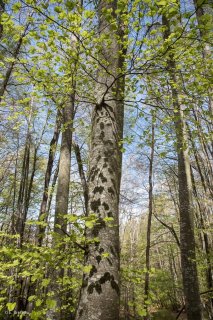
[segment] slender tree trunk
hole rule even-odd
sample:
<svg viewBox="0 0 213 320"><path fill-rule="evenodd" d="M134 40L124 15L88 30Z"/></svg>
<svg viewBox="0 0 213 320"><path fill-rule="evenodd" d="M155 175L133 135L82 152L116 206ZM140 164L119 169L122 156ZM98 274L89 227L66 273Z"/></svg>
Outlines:
<svg viewBox="0 0 213 320"><path fill-rule="evenodd" d="M203 163L203 157L204 159L205 165L203 165L203 170L205 177L205 181L212 196L213 196L213 183L212 179L213 175L213 170L211 161L211 151L209 155L208 148L208 146L205 135L203 132L202 126L200 122L200 119L195 109L193 109L193 113L198 129L198 137L199 139L202 152L203 152L202 157L200 155L200 160L201 158Z"/></svg>
<svg viewBox="0 0 213 320"><path fill-rule="evenodd" d="M24 219L26 220L30 204L30 200L31 200L33 184L36 171L37 159L38 146L34 146L34 151L33 160L32 169L29 181L29 184L26 196L26 201L24 215Z"/></svg>
<svg viewBox="0 0 213 320"><path fill-rule="evenodd" d="M48 199L47 208L47 217L49 217L49 215L51 207L52 202L53 194L57 181L58 177L59 165L59 160L54 173L52 182L51 186L51 190L50 195Z"/></svg>
<svg viewBox="0 0 213 320"><path fill-rule="evenodd" d="M115 31L111 31L111 24L105 18L104 10L111 10L112 17L116 19L116 13L117 1L107 1L101 0L98 7L99 13L99 29L100 35L105 35L110 37L111 41L110 45L103 44L101 53L109 66L107 72L100 70L97 88L96 105L93 112L90 154L90 162L88 186L89 190L88 214L95 214L97 218L96 222L92 228L86 230L87 239L91 240L95 237L99 239L99 242L89 244L87 250L86 257L86 265L92 266L90 272L84 275L79 304L76 317L76 320L119 320L119 292L120 288L119 271L120 260L119 233L119 219L118 214L121 172L122 156L120 149L120 142L122 138L123 130L123 103L124 81L123 76L120 80L114 81L118 73L118 68L123 68L123 58L119 52L121 48L115 36ZM108 226L107 219L112 219L113 226ZM105 252L108 256L104 257Z"/></svg>
<svg viewBox="0 0 213 320"><path fill-rule="evenodd" d="M190 163L188 151L188 141L184 116L181 104L180 104L178 91L172 83L177 84L175 61L172 54L170 54L167 62L170 75L174 111L176 136L178 157L178 172L179 192L180 214L180 242L181 258L183 282L184 293L186 305L187 320L202 320L201 304L197 271L195 247L194 222L192 200L192 187L190 169ZM163 16L163 24L167 28L164 35L166 40L170 34L170 29L169 22L165 16Z"/></svg>
<svg viewBox="0 0 213 320"><path fill-rule="evenodd" d="M29 27L29 22L26 26L24 31L20 37L18 41L14 50L13 56L14 60L9 66L7 70L2 83L0 87L0 103L7 87L13 70L16 63L16 60L20 52L20 50L22 46L23 40L26 35L27 31Z"/></svg>
<svg viewBox="0 0 213 320"><path fill-rule="evenodd" d="M30 156L30 133L28 132L27 134L23 159L22 168L21 179L19 189L19 193L17 203L17 210L15 214L15 219L16 221L15 226L15 230L13 230L14 235L15 234L19 234L18 245L20 248L22 245L24 233L25 219L26 221L25 214L26 201L28 189L28 178L29 174Z"/></svg>
<svg viewBox="0 0 213 320"><path fill-rule="evenodd" d="M3 0L0 0L0 40L2 38L3 34L3 26L1 22L1 18L3 12L4 14L5 8L5 4Z"/></svg>
<svg viewBox="0 0 213 320"><path fill-rule="evenodd" d="M66 234L67 227L67 223L64 217L68 211L69 194L70 176L71 158L72 136L73 129L74 109L74 105L75 97L73 93L70 98L70 101L66 103L62 109L62 137L60 153L59 167L58 178L58 182L56 194L55 219L54 224L54 231L62 235Z"/></svg>
<svg viewBox="0 0 213 320"><path fill-rule="evenodd" d="M153 171L154 151L154 143L155 139L154 134L154 124L152 119L152 132L151 149L149 161L149 209L147 225L147 232L146 236L147 240L146 245L146 272L145 277L144 296L145 303L148 298L149 300L149 295L150 269L150 253L151 233L152 216L153 212ZM150 319L149 318L148 311L148 307L146 303L145 304L145 307L147 314L144 318L146 320Z"/></svg>
<svg viewBox="0 0 213 320"><path fill-rule="evenodd" d="M73 143L73 145L75 152L77 162L78 166L79 175L80 177L83 190L84 199L85 211L85 216L88 216L88 185L87 180L85 176L82 160L81 155L80 149L78 144L77 143Z"/></svg>
<svg viewBox="0 0 213 320"><path fill-rule="evenodd" d="M67 220L66 215L68 214L69 194L70 180L71 158L72 136L73 129L74 109L75 95L74 93L70 95L70 99L65 104L62 110L62 138L61 143L59 164L58 179L56 194L55 217L54 224L55 240L55 244L59 244L62 252L65 248L65 245L61 243L61 242L67 231ZM60 291L61 288L58 282L59 279L64 277L64 269L59 267L59 270L54 270L53 275L57 280L53 285L52 289L55 293L55 298L57 302L57 310L51 314L47 315L57 319L64 319L66 312L62 307L63 307L63 298Z"/></svg>
<svg viewBox="0 0 213 320"><path fill-rule="evenodd" d="M199 196L197 191L196 184L194 178L193 172L191 169L192 181L193 189L196 201L198 205L200 215L199 220L200 226L202 231L200 233L201 239L206 255L206 261L207 265L206 276L207 287L210 291L212 289L213 285L213 280L212 274L213 276L212 269L211 259L210 257L211 249L209 244L209 240L208 233L206 230L204 215L205 210L205 206L202 205L199 200ZM213 314L213 298L210 298L210 307Z"/></svg>
<svg viewBox="0 0 213 320"><path fill-rule="evenodd" d="M51 139L49 151L48 160L45 174L44 185L42 200L39 215L38 221L41 222L41 225L38 225L37 230L36 240L37 240L39 246L41 246L44 238L46 228L46 224L48 219L47 207L48 201L48 195L51 176L54 162L55 155L57 147L61 126L60 111L59 109L56 116L56 120L55 127L52 139Z"/></svg>
<svg viewBox="0 0 213 320"><path fill-rule="evenodd" d="M17 176L18 166L19 150L19 136L18 138L18 142L16 154L15 167L14 175L13 192L13 196L12 209L11 226L11 233L14 234L15 234L15 221L16 223L15 214L16 209L15 207L16 203L17 183Z"/></svg>
<svg viewBox="0 0 213 320"><path fill-rule="evenodd" d="M198 21L201 39L204 41L203 53L204 59L205 60L211 59L211 44L213 28L212 26L213 24L213 0L205 0L201 1L197 0L194 0L194 4L196 9L197 22ZM212 119L213 117L213 92L211 88L208 90L209 100L209 112ZM203 15L208 15L209 20L211 20L211 22L208 27L205 25L206 19ZM213 126L211 123L210 126L211 131L213 130ZM213 151L213 140L212 142L212 153Z"/></svg>
<svg viewBox="0 0 213 320"><path fill-rule="evenodd" d="M30 157L30 153L31 137L29 131L29 127L26 139L22 167L21 179L19 189L19 193L17 203L17 210L15 216L15 230L12 231L19 236L17 243L18 248L22 248L24 237L24 233L26 218L26 214L25 216L26 210L27 198L29 182L29 175ZM20 268L18 267L16 271L17 273L17 279L18 287L15 294L17 298L16 303L16 311L18 312L25 309L25 302L23 291L24 286L24 282L21 276L19 276ZM20 261L21 263L21 258Z"/></svg>

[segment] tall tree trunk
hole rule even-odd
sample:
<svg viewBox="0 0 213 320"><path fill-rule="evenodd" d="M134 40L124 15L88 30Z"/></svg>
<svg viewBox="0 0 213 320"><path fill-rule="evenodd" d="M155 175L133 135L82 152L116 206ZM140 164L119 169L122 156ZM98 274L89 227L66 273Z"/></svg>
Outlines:
<svg viewBox="0 0 213 320"><path fill-rule="evenodd" d="M30 202L32 194L33 184L36 171L37 159L38 146L34 146L34 151L33 160L32 169L29 181L29 184L26 196L25 210L24 213L25 221L27 216L30 204Z"/></svg>
<svg viewBox="0 0 213 320"><path fill-rule="evenodd" d="M84 171L81 154L79 146L77 143L73 143L73 145L75 152L77 162L78 166L78 170L81 181L82 186L83 190L84 200L85 212L85 216L88 216L88 185L86 177Z"/></svg>
<svg viewBox="0 0 213 320"><path fill-rule="evenodd" d="M13 230L13 234L18 234L19 236L17 243L18 248L22 248L24 237L24 232L26 219L26 215L27 209L26 210L29 182L29 176L30 156L30 152L31 138L30 133L28 128L24 151L22 167L21 178L17 203L17 210L15 214L15 230ZM19 276L20 269L18 266L17 271L17 279L18 287L13 294L17 298L16 303L16 312L18 312L25 309L25 302L23 291L24 286L24 282L21 276ZM21 258L20 261L21 264Z"/></svg>
<svg viewBox="0 0 213 320"><path fill-rule="evenodd" d="M213 0L205 0L201 1L197 0L194 0L194 4L196 9L196 13L197 19L199 26L200 34L201 38L204 42L203 52L204 60L209 59L211 59L211 45L210 45L212 38L212 34L213 30L212 26L213 20ZM212 97L213 92L211 88L208 90L209 100L209 112L211 117L213 117L213 95ZM211 19L211 22L208 27L205 24L206 19L203 15L208 15L209 19ZM211 123L210 126L211 130L213 130L213 126ZM213 151L213 140L212 142L212 153Z"/></svg>
<svg viewBox="0 0 213 320"><path fill-rule="evenodd" d="M12 209L11 226L11 233L14 234L15 234L15 225L16 221L15 217L16 207L15 209L16 202L17 184L17 177L18 167L19 149L19 138L18 136L17 143L16 157L15 164L14 177L13 190L13 194Z"/></svg>
<svg viewBox="0 0 213 320"><path fill-rule="evenodd" d="M43 194L42 199L39 215L38 221L41 222L41 225L38 225L37 230L36 240L37 240L39 246L41 246L44 238L46 228L46 224L48 219L47 206L48 202L48 198L49 186L53 167L56 150L60 133L61 126L61 122L60 115L61 111L59 109L56 116L56 121L53 136L51 140L50 145L48 159L45 175L44 184Z"/></svg>
<svg viewBox="0 0 213 320"><path fill-rule="evenodd" d="M118 68L123 68L123 58L119 51L122 49L119 44L116 38L115 31L111 31L111 25L106 19L104 10L111 10L111 16L116 19L116 13L117 1L108 1L100 0L98 8L99 16L99 29L100 35L109 36L111 40L111 45L103 44L101 54L107 62L109 66L106 74L103 70L99 70L99 75L96 99L97 103L93 111L91 140L90 153L90 163L88 184L89 192L88 211L89 215L95 214L97 219L92 228L86 230L87 239L92 241L94 237L98 237L99 242L89 244L87 249L86 258L86 265L92 266L89 274L84 274L84 276L76 318L78 320L115 320L119 319L119 291L120 287L119 272L120 262L119 231L119 202L122 156L120 145L123 133L123 104L124 78L121 77L115 81L118 75ZM112 219L113 226L109 226L106 219ZM108 256L104 257L105 252Z"/></svg>
<svg viewBox="0 0 213 320"><path fill-rule="evenodd" d="M212 265L210 256L211 250L209 243L209 239L207 230L206 229L204 213L206 209L204 205L200 203L195 181L193 173L193 170L191 170L192 180L192 184L194 193L199 210L200 215L199 220L200 227L202 231L200 233L201 239L206 255L206 262L207 266L206 275L207 289L211 290L213 286L212 275ZM210 306L211 312L213 315L213 297L209 299L210 302Z"/></svg>
<svg viewBox="0 0 213 320"><path fill-rule="evenodd" d="M154 151L154 144L155 140L154 133L154 124L152 119L152 131L151 150L149 160L149 209L147 225L147 231L146 238L147 236L146 249L146 270L145 279L144 292L144 296L145 302L149 299L149 294L150 268L150 253L151 233L152 216L153 212L153 171ZM144 318L145 320L149 320L148 311L148 307L146 303L145 303L145 307L147 314Z"/></svg>
<svg viewBox="0 0 213 320"><path fill-rule="evenodd" d="M52 181L50 191L51 189L50 195L48 199L47 208L47 217L48 217L50 212L52 201L54 191L57 181L58 177L59 165L59 160L61 159L59 159L53 176L53 180Z"/></svg>
<svg viewBox="0 0 213 320"><path fill-rule="evenodd" d="M15 48L13 54L14 61L10 63L7 70L1 85L0 88L0 103L1 101L7 87L13 70L16 63L16 61L20 52L20 50L22 46L23 40L27 33L29 27L29 23L27 23L27 24L17 43Z"/></svg>
<svg viewBox="0 0 213 320"><path fill-rule="evenodd" d="M21 179L19 188L19 192L17 204L17 210L15 214L15 221L16 219L15 226L15 230L13 230L14 235L15 234L19 234L18 245L18 247L21 247L22 245L23 240L25 223L26 218L25 215L28 190L28 186L29 180L28 182L30 159L30 149L31 139L29 131L27 134L23 158L22 168Z"/></svg>
<svg viewBox="0 0 213 320"><path fill-rule="evenodd" d="M71 158L72 136L73 128L74 110L74 106L75 98L74 94L71 94L70 101L65 104L62 109L62 136L60 152L59 168L58 177L58 182L56 194L55 218L54 225L54 231L62 235L66 234L67 227L67 223L64 217L68 211L69 194L70 176Z"/></svg>
<svg viewBox="0 0 213 320"><path fill-rule="evenodd" d="M0 0L0 40L2 38L3 34L3 26L1 22L1 18L3 12L4 14L5 8L5 4L3 0Z"/></svg>
<svg viewBox="0 0 213 320"><path fill-rule="evenodd" d="M188 141L184 116L177 88L173 84L177 84L176 71L176 66L172 54L170 54L167 63L171 81L171 86L174 111L177 147L178 159L178 172L179 192L180 214L180 242L181 260L182 268L183 286L186 305L187 320L202 320L201 303L199 292L199 287L197 271L195 247L194 222L192 200L192 188L190 168L190 163L188 151ZM170 34L170 27L168 19L163 15L162 21L166 28L164 38L167 39Z"/></svg>
<svg viewBox="0 0 213 320"><path fill-rule="evenodd" d="M72 137L73 127L74 111L75 95L73 92L69 97L69 101L66 102L62 109L62 136L60 152L59 166L58 177L58 181L56 193L55 215L54 226L54 230L56 236L56 245L58 240L60 243L67 232L67 220L66 216L68 212L69 196L70 179L71 159ZM61 288L57 280L53 285L52 289L55 293L55 298L57 302L57 310L52 313L47 315L57 319L64 319L66 316L66 310L63 310L63 298L61 295L60 290ZM58 268L60 269L53 272L53 276L58 280L64 276L64 268ZM59 244L62 252L65 248L64 244Z"/></svg>

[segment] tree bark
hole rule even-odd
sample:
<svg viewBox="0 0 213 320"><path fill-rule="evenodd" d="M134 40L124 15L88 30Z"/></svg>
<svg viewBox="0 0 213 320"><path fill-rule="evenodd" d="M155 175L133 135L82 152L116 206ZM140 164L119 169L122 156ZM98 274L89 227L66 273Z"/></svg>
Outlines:
<svg viewBox="0 0 213 320"><path fill-rule="evenodd" d="M85 216L88 216L88 185L86 177L84 172L82 160L80 149L78 144L74 142L73 141L73 145L75 152L76 158L78 166L79 175L80 177L83 190L84 199L85 211Z"/></svg>
<svg viewBox="0 0 213 320"><path fill-rule="evenodd" d="M59 109L56 116L56 120L55 127L52 139L51 139L49 151L48 160L45 174L44 185L42 200L39 215L38 221L40 222L44 222L44 224L38 225L37 230L37 234L36 239L38 243L39 246L41 246L44 238L46 228L45 223L47 222L48 218L47 208L48 200L48 194L50 181L54 162L55 155L61 127L60 111Z"/></svg>
<svg viewBox="0 0 213 320"><path fill-rule="evenodd" d="M211 47L210 42L211 44L212 37L213 27L212 29L213 21L213 0L206 0L200 1L198 0L194 0L194 4L196 9L196 13L197 19L199 26L200 34L201 38L204 42L203 54L204 60L211 59ZM211 88L208 90L209 100L209 109L210 117L213 118L213 98L212 96L213 92ZM211 20L211 26L210 28L205 26L204 21L205 20L204 15L205 15L208 14ZM213 130L213 126L211 123L210 126L211 131ZM213 151L213 140L212 142L212 153Z"/></svg>
<svg viewBox="0 0 213 320"><path fill-rule="evenodd" d="M62 137L60 153L59 167L58 178L58 182L56 194L55 219L54 224L54 231L59 234L63 235L66 233L67 223L64 217L67 214L68 210L69 195L70 175L71 158L72 136L73 129L74 109L75 96L74 93L70 95L70 100L63 106L62 111Z"/></svg>
<svg viewBox="0 0 213 320"><path fill-rule="evenodd" d="M55 215L54 226L55 238L54 244L59 246L59 247L62 252L65 248L64 242L62 245L63 238L67 232L67 220L66 215L68 214L69 194L70 181L71 161L72 135L73 129L74 110L75 96L74 91L69 97L69 101L66 101L62 109L62 138L61 143L59 164L58 177L58 181L56 193ZM57 319L62 319L66 318L66 313L67 311L63 309L63 300L64 296L62 296L60 291L61 287L57 280L51 287L55 294L55 299L57 303L57 307L56 311L49 311L47 316ZM64 270L61 266L58 270L54 270L52 274L53 277L58 280L64 278Z"/></svg>
<svg viewBox="0 0 213 320"><path fill-rule="evenodd" d="M205 219L204 215L205 209L205 205L201 204L199 200L199 196L197 190L195 181L193 173L193 170L191 170L192 182L193 190L196 201L198 205L200 216L199 218L198 216L199 222L199 224L202 231L200 232L201 242L202 240L201 245L203 245L203 249L205 250L206 256L206 262L207 266L206 273L206 279L207 287L210 291L211 290L213 286L212 275L212 265L210 256L211 250L209 243L209 240L208 233L206 230ZM213 315L213 298L209 299L211 312Z"/></svg>
<svg viewBox="0 0 213 320"><path fill-rule="evenodd" d="M176 136L178 159L178 174L179 192L180 214L180 242L181 260L182 268L183 286L186 305L187 320L202 320L201 303L199 292L199 287L197 271L195 247L194 222L192 200L192 187L190 169L190 163L188 151L188 141L183 110L180 102L178 90L173 84L177 84L176 67L172 54L169 54L167 64L170 76L174 112ZM162 18L163 25L167 28L165 31L164 38L167 39L170 34L170 27L168 19L164 15Z"/></svg>
<svg viewBox="0 0 213 320"><path fill-rule="evenodd" d="M5 8L5 4L3 0L0 0L0 40L2 38L3 34L3 26L1 22L1 18L3 12L4 14Z"/></svg>
<svg viewBox="0 0 213 320"><path fill-rule="evenodd" d="M4 79L1 85L0 90L0 103L7 87L13 70L16 63L16 60L20 52L20 50L22 46L23 40L26 35L27 31L29 27L29 23L27 23L27 24L24 31L20 37L16 45L13 55L14 60L9 66L4 77Z"/></svg>
<svg viewBox="0 0 213 320"><path fill-rule="evenodd" d="M25 211L26 213L26 206L28 190L28 186L29 180L28 182L30 159L30 149L31 139L29 131L27 134L23 158L22 168L21 179L19 189L19 193L17 203L17 211L16 211L14 220L16 221L15 224L15 229L13 230L13 234L19 234L18 245L18 247L21 247L22 245L24 233L24 229L26 220Z"/></svg>
<svg viewBox="0 0 213 320"><path fill-rule="evenodd" d="M150 275L149 277L150 269L150 253L151 233L152 216L153 212L153 171L154 151L154 145L155 141L154 130L154 124L152 119L152 132L151 149L149 161L149 209L147 225L147 229L146 240L147 240L146 245L146 263L145 261L146 267L145 281L144 290L144 297L145 301L148 300L149 296L149 289ZM145 309L147 313L144 319L147 320L149 319L148 310L148 306L149 305L145 304Z"/></svg>
<svg viewBox="0 0 213 320"><path fill-rule="evenodd" d="M87 265L91 266L90 274L84 274L84 276L76 318L76 320L119 320L119 298L120 282L119 278L120 258L119 235L119 202L122 156L120 145L123 133L123 103L124 81L123 77L117 79L118 73L118 68L123 68L123 56L118 52L122 49L118 42L114 31L111 30L111 24L106 21L103 10L109 9L113 18L116 19L116 13L117 1L107 1L101 0L98 7L99 17L99 33L110 37L111 41L110 46L103 43L101 55L109 65L106 73L104 70L99 70L99 75L96 98L97 103L93 111L91 140L90 153L90 161L88 185L89 192L88 211L89 216L95 214L97 219L93 227L86 230L87 240L91 241L88 245L85 259ZM108 218L113 219L111 227L107 222ZM94 237L98 238L98 242L91 243ZM105 252L109 255L106 257L102 256Z"/></svg>

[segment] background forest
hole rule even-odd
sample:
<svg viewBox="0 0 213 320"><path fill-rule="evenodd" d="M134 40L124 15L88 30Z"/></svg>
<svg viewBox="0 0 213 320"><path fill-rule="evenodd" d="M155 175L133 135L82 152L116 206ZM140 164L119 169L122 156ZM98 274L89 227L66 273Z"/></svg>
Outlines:
<svg viewBox="0 0 213 320"><path fill-rule="evenodd" d="M212 92L212 61L211 57L213 21L213 0L0 0L0 221L0 319L77 320L186 319L190 320L213 319L212 236L213 157L212 124L213 107Z"/></svg>

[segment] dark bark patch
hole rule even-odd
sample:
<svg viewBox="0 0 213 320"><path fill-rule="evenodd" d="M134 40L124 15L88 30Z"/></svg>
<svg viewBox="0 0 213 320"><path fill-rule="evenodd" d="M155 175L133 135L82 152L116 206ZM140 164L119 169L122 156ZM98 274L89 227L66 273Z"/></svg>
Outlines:
<svg viewBox="0 0 213 320"><path fill-rule="evenodd" d="M101 158L101 155L97 155L99 156L95 159L99 162Z"/></svg>
<svg viewBox="0 0 213 320"><path fill-rule="evenodd" d="M106 144L111 145L112 147L113 143L111 140L106 140L105 143Z"/></svg>
<svg viewBox="0 0 213 320"><path fill-rule="evenodd" d="M82 286L83 288L87 287L88 281L88 276L85 277L85 275L82 282Z"/></svg>
<svg viewBox="0 0 213 320"><path fill-rule="evenodd" d="M108 218L109 217L113 217L113 215L111 211L107 213Z"/></svg>
<svg viewBox="0 0 213 320"><path fill-rule="evenodd" d="M95 285L96 284L92 283L88 286L87 292L88 291L89 294L92 294L94 289Z"/></svg>
<svg viewBox="0 0 213 320"><path fill-rule="evenodd" d="M96 260L98 263L99 264L100 263L102 259L101 255L97 255L99 256L96 256Z"/></svg>
<svg viewBox="0 0 213 320"><path fill-rule="evenodd" d="M105 272L103 276L102 276L99 281L102 285L103 284L108 281L110 281L111 277L110 273L109 272Z"/></svg>
<svg viewBox="0 0 213 320"><path fill-rule="evenodd" d="M111 180L111 181L113 185L115 185L115 181L112 177Z"/></svg>
<svg viewBox="0 0 213 320"><path fill-rule="evenodd" d="M100 129L103 130L104 128L104 123L102 121L100 124Z"/></svg>
<svg viewBox="0 0 213 320"><path fill-rule="evenodd" d="M119 290L120 292L118 284L116 283L114 279L112 279L111 282L110 281L112 287L117 293L119 296Z"/></svg>
<svg viewBox="0 0 213 320"><path fill-rule="evenodd" d="M95 237L97 237L99 233L100 230L106 226L106 224L104 220L100 217L99 218L97 222L93 228L93 231L92 232Z"/></svg>
<svg viewBox="0 0 213 320"><path fill-rule="evenodd" d="M92 294L94 289L95 289L98 294L101 294L102 292L101 283L100 285L100 281L101 280L97 281L94 283L92 283L89 285L87 290L89 294Z"/></svg>
<svg viewBox="0 0 213 320"><path fill-rule="evenodd" d="M100 293L101 295L102 291L101 284L98 282L97 281L95 285L95 289L99 295Z"/></svg>
<svg viewBox="0 0 213 320"><path fill-rule="evenodd" d="M115 256L116 254L114 250L113 246L110 246L110 252L113 253L111 254Z"/></svg>
<svg viewBox="0 0 213 320"><path fill-rule="evenodd" d="M103 183L107 182L107 178L105 177L104 177L103 173L100 173L99 176L102 182Z"/></svg>
<svg viewBox="0 0 213 320"><path fill-rule="evenodd" d="M109 158L104 156L104 160L106 167L108 166L107 163L109 162Z"/></svg>
<svg viewBox="0 0 213 320"><path fill-rule="evenodd" d="M99 207L101 204L101 203L100 199L92 201L91 202L90 206L92 211L95 212L99 212Z"/></svg>
<svg viewBox="0 0 213 320"><path fill-rule="evenodd" d="M105 136L105 135L104 131L101 131L100 137L99 135L100 140L103 140Z"/></svg>
<svg viewBox="0 0 213 320"><path fill-rule="evenodd" d="M115 195L115 192L111 186L110 188L109 186L108 191L111 195Z"/></svg>
<svg viewBox="0 0 213 320"><path fill-rule="evenodd" d="M89 276L91 277L97 272L97 268L93 265L92 266L92 270L91 268Z"/></svg>
<svg viewBox="0 0 213 320"><path fill-rule="evenodd" d="M111 285L111 286L117 293L119 296L119 287L115 280L114 281L114 276L109 273L110 272L105 272L104 274L98 281L94 282L93 282L89 285L87 290L89 294L92 294L94 290L95 289L98 294L101 294L102 292L102 285L107 282L109 281Z"/></svg>
<svg viewBox="0 0 213 320"><path fill-rule="evenodd" d="M103 218L99 217L98 221L97 222L97 226L99 226L99 228L104 228L106 225L105 220L104 222Z"/></svg>
<svg viewBox="0 0 213 320"><path fill-rule="evenodd" d="M108 151L104 151L104 155L106 158L111 157L113 156L114 152L114 150L106 150Z"/></svg>
<svg viewBox="0 0 213 320"><path fill-rule="evenodd" d="M104 203L102 204L105 210L109 210L109 206L106 202L102 202Z"/></svg>
<svg viewBox="0 0 213 320"><path fill-rule="evenodd" d="M99 252L100 254L104 252L104 249L101 247L99 250Z"/></svg>
<svg viewBox="0 0 213 320"><path fill-rule="evenodd" d="M94 180L97 175L99 171L98 169L93 167L91 170L90 174L91 176L91 181L95 181Z"/></svg>
<svg viewBox="0 0 213 320"><path fill-rule="evenodd" d="M94 193L98 193L102 194L104 190L104 187L100 186L96 186L93 191Z"/></svg>
<svg viewBox="0 0 213 320"><path fill-rule="evenodd" d="M112 262L108 257L107 259L108 263L112 266L113 263Z"/></svg>

